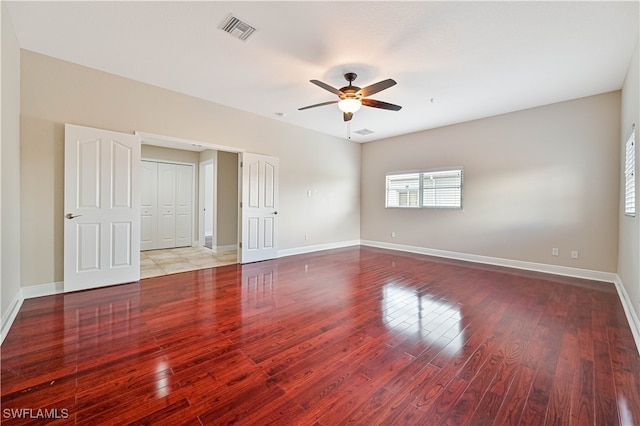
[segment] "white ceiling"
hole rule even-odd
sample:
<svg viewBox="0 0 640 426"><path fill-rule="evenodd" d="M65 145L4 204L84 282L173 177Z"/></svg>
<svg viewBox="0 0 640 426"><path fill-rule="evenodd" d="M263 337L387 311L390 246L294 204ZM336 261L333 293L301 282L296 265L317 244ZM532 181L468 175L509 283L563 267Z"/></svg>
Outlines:
<svg viewBox="0 0 640 426"><path fill-rule="evenodd" d="M191 2L10 2L6 2L21 48L48 55L345 139L349 130L335 104L303 111L296 108L336 99L334 95L308 82L315 78L338 88L347 84L342 75L350 71L359 74L355 84L362 87L391 77L399 84L370 97L403 106L399 113L363 107L351 120L351 140L364 142L620 89L638 37L639 1L623 2L416 2L342 2L201 1ZM258 29L246 43L217 29L230 12ZM365 137L354 132L366 128L375 132Z"/></svg>

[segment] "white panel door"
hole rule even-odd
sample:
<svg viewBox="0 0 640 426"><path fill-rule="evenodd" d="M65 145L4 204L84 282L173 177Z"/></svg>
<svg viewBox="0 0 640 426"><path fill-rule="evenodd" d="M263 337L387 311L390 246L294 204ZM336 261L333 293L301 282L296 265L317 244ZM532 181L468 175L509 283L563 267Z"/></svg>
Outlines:
<svg viewBox="0 0 640 426"><path fill-rule="evenodd" d="M193 187L193 167L190 165L176 165L176 194L175 237L175 247L182 247L191 246L192 242L192 221L193 213L192 209Z"/></svg>
<svg viewBox="0 0 640 426"><path fill-rule="evenodd" d="M277 258L277 240L278 224L277 220L278 208L278 181L279 165L278 158L255 154L243 153L241 159L242 180L241 195L241 239L240 262L245 263Z"/></svg>
<svg viewBox="0 0 640 426"><path fill-rule="evenodd" d="M158 220L158 243L157 248L171 248L176 246L176 229L175 225L176 219L176 164L158 163L158 201L159 205Z"/></svg>
<svg viewBox="0 0 640 426"><path fill-rule="evenodd" d="M147 161L141 161L140 176L140 180L141 192L140 196L141 224L141 250L150 250L157 248L157 232L158 222L157 217L158 203L158 176L158 163Z"/></svg>
<svg viewBox="0 0 640 426"><path fill-rule="evenodd" d="M140 274L140 256L139 164L140 158L140 136L65 124L65 179L64 270L64 292L88 289L107 285L138 281Z"/></svg>

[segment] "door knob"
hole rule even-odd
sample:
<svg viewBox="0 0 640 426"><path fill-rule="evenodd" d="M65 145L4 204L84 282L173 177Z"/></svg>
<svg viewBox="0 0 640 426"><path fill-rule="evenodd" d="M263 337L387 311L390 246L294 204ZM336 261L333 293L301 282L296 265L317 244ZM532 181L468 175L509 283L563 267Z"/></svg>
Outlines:
<svg viewBox="0 0 640 426"><path fill-rule="evenodd" d="M271 214L277 215L279 213L276 211Z"/></svg>
<svg viewBox="0 0 640 426"><path fill-rule="evenodd" d="M74 218L82 216L83 215L75 215L71 213L68 213L64 216L68 219L74 219Z"/></svg>

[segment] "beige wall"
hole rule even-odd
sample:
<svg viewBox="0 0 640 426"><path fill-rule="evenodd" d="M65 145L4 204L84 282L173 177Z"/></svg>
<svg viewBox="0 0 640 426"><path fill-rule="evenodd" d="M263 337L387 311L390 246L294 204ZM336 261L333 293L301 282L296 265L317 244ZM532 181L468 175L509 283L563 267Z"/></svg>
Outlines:
<svg viewBox="0 0 640 426"><path fill-rule="evenodd" d="M70 123L130 133L134 130L244 149L252 152L277 156L280 160L280 224L279 245L281 249L299 248L305 245L328 244L359 239L359 198L360 148L358 144L327 136L274 120L236 110L199 99L23 50L21 54L21 74L22 222L35 224L22 229L22 286L63 281L63 124ZM316 196L311 198L306 197L306 190L313 190ZM304 233L309 232L310 239L305 242Z"/></svg>
<svg viewBox="0 0 640 426"><path fill-rule="evenodd" d="M620 207L619 250L618 273L638 317L640 317L640 212L634 217L624 216L623 196L621 196ZM630 132L631 127L635 122L636 128L636 141L640 141L640 68L639 64L640 50L640 41L635 49L634 54L625 79L622 91L621 132L619 149L620 161L624 161L625 144ZM636 142L636 176L638 177L640 153ZM636 179L636 196L638 200L640 179ZM621 175L621 194L624 187Z"/></svg>
<svg viewBox="0 0 640 426"><path fill-rule="evenodd" d="M238 237L238 154L230 152L206 150L200 154L200 161L213 160L215 165L216 183L214 207L216 208L215 219L214 238L213 245L219 247L237 245Z"/></svg>
<svg viewBox="0 0 640 426"><path fill-rule="evenodd" d="M20 210L20 52L16 37L4 1L1 5L1 138L0 151L0 184L1 188L0 207L0 233L1 237L0 256L0 315L4 320L11 304L19 293L21 284L20 263L20 249L21 245L20 236L21 223Z"/></svg>
<svg viewBox="0 0 640 426"><path fill-rule="evenodd" d="M369 143L363 146L362 157L361 239L506 259L612 272L617 271L619 186L620 92L614 92ZM463 210L433 209L385 209L385 172L448 166L464 166L464 206ZM570 258L570 250L579 250L580 259ZM560 249L560 257L551 256L553 246Z"/></svg>
<svg viewBox="0 0 640 426"><path fill-rule="evenodd" d="M494 257L612 272L617 271L619 194L611 188L619 188L620 91L360 145L312 132L283 123L23 50L21 124L22 222L36 224L22 229L22 285L49 283L62 280L63 152L63 124L67 122L125 132L140 131L218 144L279 157L281 166L280 249L284 249L354 240L370 240ZM465 169L464 210L397 210L384 208L384 175L386 171L463 165ZM580 250L580 259L569 259L570 250ZM560 248L560 257L551 256L552 246Z"/></svg>
<svg viewBox="0 0 640 426"><path fill-rule="evenodd" d="M234 153L219 151L217 159L217 188L216 193L217 197L216 222L216 246L228 246L237 244L238 236L238 154Z"/></svg>
<svg viewBox="0 0 640 426"><path fill-rule="evenodd" d="M141 148L141 158L145 160L151 160L175 162L194 164L197 169L200 158L199 152L168 148L143 144Z"/></svg>

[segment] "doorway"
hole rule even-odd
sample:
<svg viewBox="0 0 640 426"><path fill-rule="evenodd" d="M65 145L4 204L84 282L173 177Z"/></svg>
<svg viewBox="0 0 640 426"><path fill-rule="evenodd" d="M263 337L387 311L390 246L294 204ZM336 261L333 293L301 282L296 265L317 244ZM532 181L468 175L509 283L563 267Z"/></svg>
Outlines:
<svg viewBox="0 0 640 426"><path fill-rule="evenodd" d="M141 278L163 275L236 263L239 261L238 252L238 152L219 149L190 141L136 132L142 136L142 159L147 160L191 164L193 172L192 198L193 204L190 233L192 242L185 247L142 251L140 255L140 268ZM224 198L218 202L219 196Z"/></svg>
<svg viewBox="0 0 640 426"><path fill-rule="evenodd" d="M216 182L213 214L214 220L212 246L217 250L205 249L211 252L227 249L236 251L234 263L259 261L277 257L277 226L278 158L245 153L244 150L139 132L134 135L93 128L65 124L65 173L64 288L65 292L129 282L138 281L141 275L140 249L141 237L140 172L143 146L167 148L174 152L195 152L199 160L188 161L194 168L200 162L203 151L212 151L232 159L234 184L222 185L219 178ZM203 204L195 207L190 235L200 235L201 223L199 219ZM216 199L221 198L221 188L227 194L233 194L230 202L217 204L229 206L228 211L216 210ZM204 248L203 237L183 249ZM240 204L245 204L252 213L240 215ZM227 236L233 235L232 244L223 239L223 229ZM222 168L220 161L214 170L214 174ZM246 170L241 173L245 159L248 160ZM229 220L225 226L220 226L222 220ZM207 268L211 266L200 266L189 269ZM197 200L194 189L192 200Z"/></svg>
<svg viewBox="0 0 640 426"><path fill-rule="evenodd" d="M215 193L216 177L214 173L214 164L213 160L211 160L200 163L200 180L201 184L200 189L200 198L203 204L202 215L204 247L211 249L214 249L213 238L214 240L215 216Z"/></svg>

